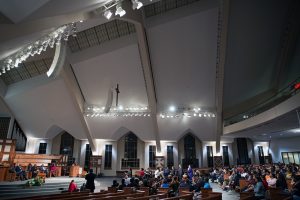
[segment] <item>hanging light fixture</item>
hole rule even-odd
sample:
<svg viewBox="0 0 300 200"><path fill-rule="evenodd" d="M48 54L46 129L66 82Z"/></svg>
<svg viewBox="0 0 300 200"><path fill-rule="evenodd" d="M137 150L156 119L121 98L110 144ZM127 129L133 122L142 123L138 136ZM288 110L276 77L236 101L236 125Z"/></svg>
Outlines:
<svg viewBox="0 0 300 200"><path fill-rule="evenodd" d="M115 15L119 15L121 17L125 15L126 13L126 11L120 6L122 5L116 5L116 10Z"/></svg>
<svg viewBox="0 0 300 200"><path fill-rule="evenodd" d="M132 8L133 10L138 9L140 9L143 5L143 3L137 0L132 0Z"/></svg>

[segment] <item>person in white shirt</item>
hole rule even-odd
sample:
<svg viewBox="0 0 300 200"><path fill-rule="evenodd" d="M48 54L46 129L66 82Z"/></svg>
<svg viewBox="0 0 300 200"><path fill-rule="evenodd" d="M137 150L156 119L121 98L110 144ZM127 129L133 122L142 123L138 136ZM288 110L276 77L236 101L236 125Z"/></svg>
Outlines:
<svg viewBox="0 0 300 200"><path fill-rule="evenodd" d="M267 180L268 186L270 187L274 187L275 189L276 185L276 182L277 180L271 172L270 175L270 179Z"/></svg>
<svg viewBox="0 0 300 200"><path fill-rule="evenodd" d="M160 174L160 169L158 167L155 171L154 176L155 174L155 178L158 178Z"/></svg>

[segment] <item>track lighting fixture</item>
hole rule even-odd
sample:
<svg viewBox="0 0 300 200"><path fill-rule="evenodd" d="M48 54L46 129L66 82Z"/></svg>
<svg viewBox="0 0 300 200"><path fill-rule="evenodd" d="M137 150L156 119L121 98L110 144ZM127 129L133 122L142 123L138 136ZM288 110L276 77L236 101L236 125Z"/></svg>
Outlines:
<svg viewBox="0 0 300 200"><path fill-rule="evenodd" d="M125 15L126 13L126 11L120 6L122 5L118 5L117 4L116 9L115 15L119 15L121 17Z"/></svg>
<svg viewBox="0 0 300 200"><path fill-rule="evenodd" d="M112 16L113 13L109 10L105 11L103 15L105 15L103 16L109 20Z"/></svg>
<svg viewBox="0 0 300 200"><path fill-rule="evenodd" d="M143 3L137 0L132 0L132 8L133 10L138 9L140 9L143 5Z"/></svg>

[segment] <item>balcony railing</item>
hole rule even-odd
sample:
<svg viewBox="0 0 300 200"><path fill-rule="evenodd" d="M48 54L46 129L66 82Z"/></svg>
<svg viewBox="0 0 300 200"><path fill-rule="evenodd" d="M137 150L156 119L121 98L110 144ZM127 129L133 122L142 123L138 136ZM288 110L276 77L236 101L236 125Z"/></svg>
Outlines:
<svg viewBox="0 0 300 200"><path fill-rule="evenodd" d="M279 90L280 91L269 98L257 104L257 105L250 109L244 112L234 116L229 117L225 119L224 120L224 126L227 126L236 123L240 122L247 119L255 116L263 112L268 110L277 105L288 99L296 94L300 91L300 88L296 88L295 85L300 82L300 77L298 77L298 78L290 83L286 86Z"/></svg>
<svg viewBox="0 0 300 200"><path fill-rule="evenodd" d="M127 168L125 169L132 168L137 168L138 170L139 166L139 160L137 157L136 159L132 158L123 158L121 164L121 168L123 169Z"/></svg>

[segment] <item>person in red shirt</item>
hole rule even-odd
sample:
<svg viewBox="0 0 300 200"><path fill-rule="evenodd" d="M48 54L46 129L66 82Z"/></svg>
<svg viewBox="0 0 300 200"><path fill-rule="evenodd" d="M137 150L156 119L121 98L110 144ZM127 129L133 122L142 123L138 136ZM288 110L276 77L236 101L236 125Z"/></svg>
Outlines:
<svg viewBox="0 0 300 200"><path fill-rule="evenodd" d="M69 192L74 192L78 191L78 189L76 183L75 184L74 180L72 180L69 185L68 193Z"/></svg>
<svg viewBox="0 0 300 200"><path fill-rule="evenodd" d="M144 174L144 170L145 169L141 168L140 175L140 177L144 177L145 173Z"/></svg>

